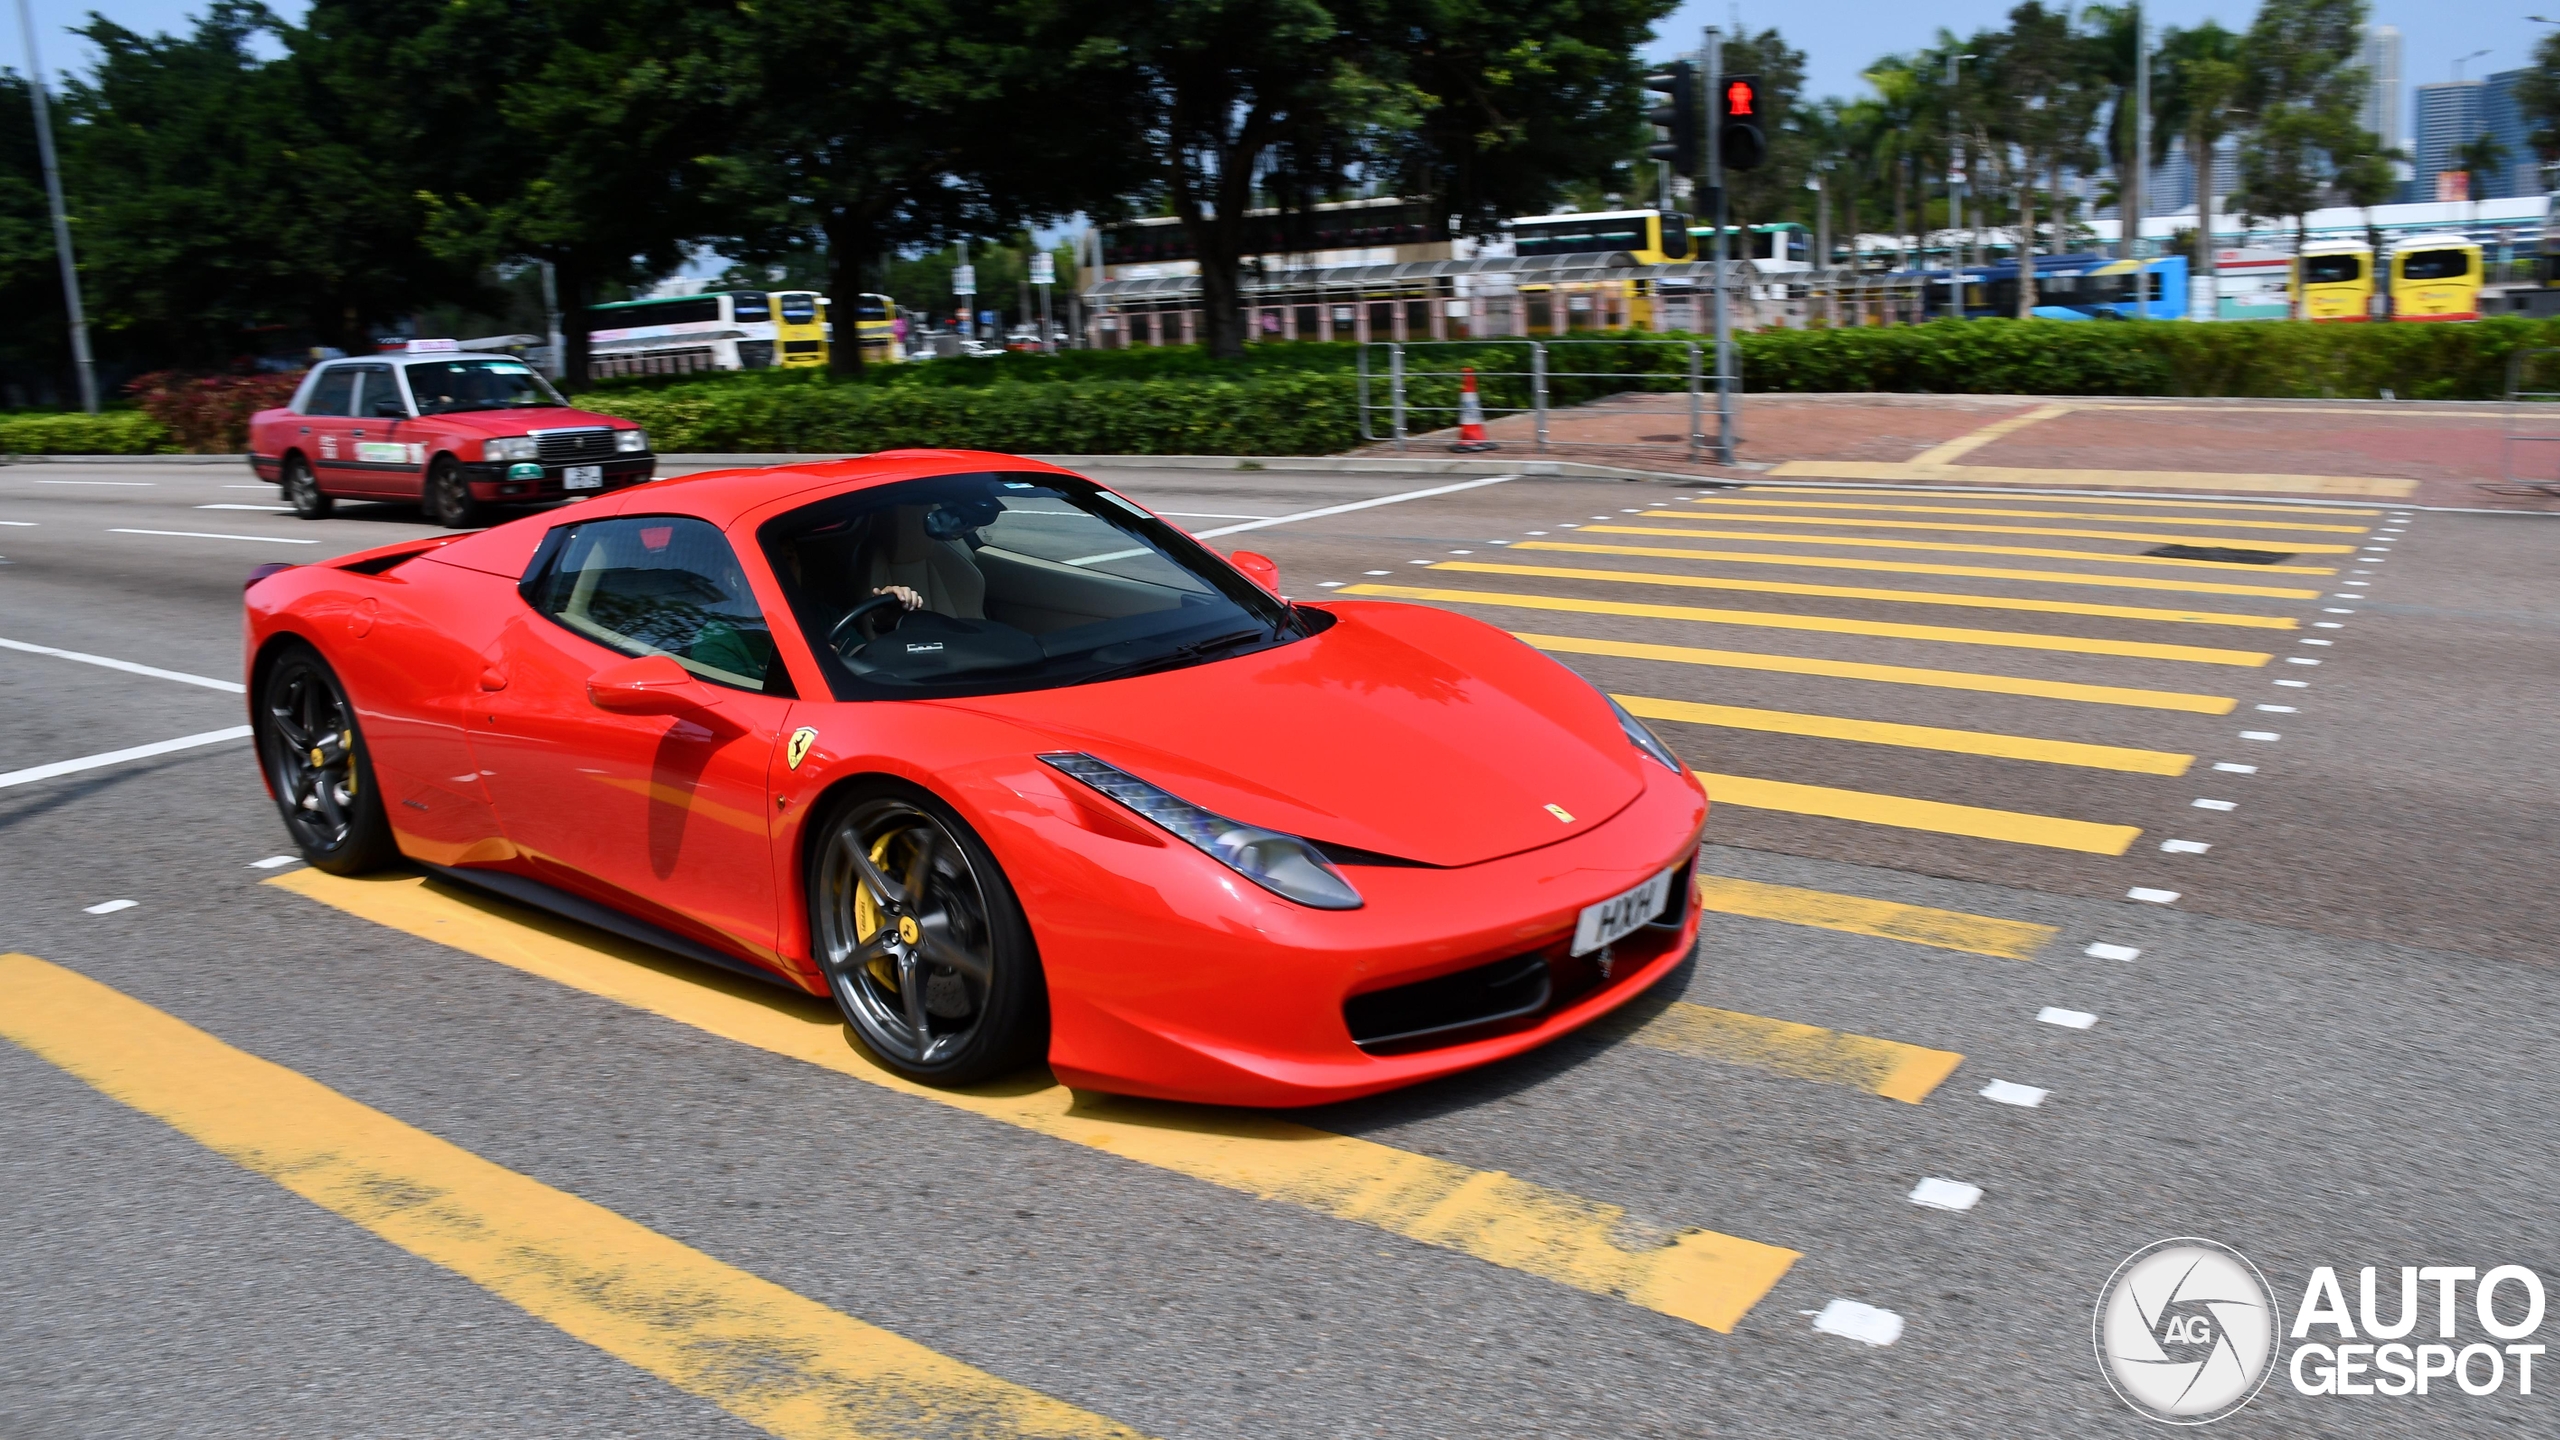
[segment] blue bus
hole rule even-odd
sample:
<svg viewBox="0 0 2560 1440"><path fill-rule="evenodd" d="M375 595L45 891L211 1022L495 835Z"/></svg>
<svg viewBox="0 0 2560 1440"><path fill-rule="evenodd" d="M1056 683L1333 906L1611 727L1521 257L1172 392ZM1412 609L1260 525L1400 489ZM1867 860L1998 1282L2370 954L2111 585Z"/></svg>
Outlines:
<svg viewBox="0 0 2560 1440"><path fill-rule="evenodd" d="M2187 317L2189 261L2184 255L2168 255L2136 261L2100 255L2036 256L2037 302L2032 312L2036 317L2069 320L2114 319L2183 319ZM1990 264L1922 272L1925 316L1934 319L1957 313L1966 318L2010 317L2017 314L2019 264L2013 259ZM1960 284L1961 306L1951 303Z"/></svg>

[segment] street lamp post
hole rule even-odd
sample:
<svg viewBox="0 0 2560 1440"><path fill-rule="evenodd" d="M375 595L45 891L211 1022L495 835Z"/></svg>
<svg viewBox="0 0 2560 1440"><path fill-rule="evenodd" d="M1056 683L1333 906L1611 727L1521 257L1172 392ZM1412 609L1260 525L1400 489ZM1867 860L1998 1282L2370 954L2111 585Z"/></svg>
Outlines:
<svg viewBox="0 0 2560 1440"><path fill-rule="evenodd" d="M41 164L64 291L73 359L84 412L94 415L99 412L99 398L65 203L50 124L45 73L39 57L36 32L29 0L18 0L28 67L30 94Z"/></svg>

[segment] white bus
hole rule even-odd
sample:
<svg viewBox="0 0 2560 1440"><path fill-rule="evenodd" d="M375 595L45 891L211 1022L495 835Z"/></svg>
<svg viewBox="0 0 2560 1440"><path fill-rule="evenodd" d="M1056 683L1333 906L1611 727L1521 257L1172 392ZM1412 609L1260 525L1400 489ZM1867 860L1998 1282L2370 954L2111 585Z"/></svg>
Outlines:
<svg viewBox="0 0 2560 1440"><path fill-rule="evenodd" d="M590 377L769 368L777 362L774 296L764 292L707 292L698 294L595 305L582 312L588 328Z"/></svg>

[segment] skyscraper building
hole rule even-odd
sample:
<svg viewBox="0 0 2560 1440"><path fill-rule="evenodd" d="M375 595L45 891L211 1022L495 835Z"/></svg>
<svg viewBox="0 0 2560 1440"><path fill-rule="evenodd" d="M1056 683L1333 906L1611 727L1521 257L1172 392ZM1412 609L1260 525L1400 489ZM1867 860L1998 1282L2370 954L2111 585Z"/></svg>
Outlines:
<svg viewBox="0 0 2560 1440"><path fill-rule="evenodd" d="M2479 79L2420 85L2416 87L2416 116L2414 198L2426 202L2438 197L2439 177L2459 169L2456 150L2485 129L2487 85Z"/></svg>
<svg viewBox="0 0 2560 1440"><path fill-rule="evenodd" d="M2361 126L2390 146L2402 146L2408 137L2403 110L2403 42L2401 32L2393 25L2367 25L2359 62L2368 75L2368 86L2360 115Z"/></svg>
<svg viewBox="0 0 2560 1440"><path fill-rule="evenodd" d="M2484 100L2483 129L2497 140L2504 153L2493 180L2485 188L2484 198L2513 198L2542 194L2539 157L2530 141L2531 127L2517 102L2514 87L2529 71L2519 69L2493 74L2487 78Z"/></svg>

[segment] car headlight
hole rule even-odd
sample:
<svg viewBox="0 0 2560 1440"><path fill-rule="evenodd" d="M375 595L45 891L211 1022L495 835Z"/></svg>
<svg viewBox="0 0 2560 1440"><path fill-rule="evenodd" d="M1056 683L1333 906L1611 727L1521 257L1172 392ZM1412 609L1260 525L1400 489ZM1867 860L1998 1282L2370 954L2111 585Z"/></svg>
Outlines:
<svg viewBox="0 0 2560 1440"><path fill-rule="evenodd" d="M483 458L490 461L529 461L538 458L538 442L530 436L487 439L483 443Z"/></svg>
<svg viewBox="0 0 2560 1440"><path fill-rule="evenodd" d="M633 428L616 431L616 448L618 452L625 453L645 452L648 446L646 433L644 429Z"/></svg>
<svg viewBox="0 0 2560 1440"><path fill-rule="evenodd" d="M1687 768L1663 741L1632 715L1615 697L1604 694L1630 742L1643 752L1677 774L1686 773Z"/></svg>
<svg viewBox="0 0 2560 1440"><path fill-rule="evenodd" d="M1202 809L1088 754L1055 751L1038 755L1039 760L1111 798L1269 891L1315 909L1344 910L1362 907L1362 897L1313 844L1303 838L1240 823Z"/></svg>

